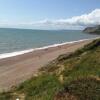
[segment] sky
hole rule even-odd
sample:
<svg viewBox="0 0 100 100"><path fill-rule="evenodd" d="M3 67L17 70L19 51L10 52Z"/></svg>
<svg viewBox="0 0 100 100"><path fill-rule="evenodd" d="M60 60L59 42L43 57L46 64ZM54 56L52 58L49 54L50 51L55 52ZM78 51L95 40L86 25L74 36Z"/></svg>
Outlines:
<svg viewBox="0 0 100 100"><path fill-rule="evenodd" d="M83 28L87 26L91 26L93 25L100 24L100 0L0 0L0 27L13 28L22 28L39 29L79 29Z"/></svg>

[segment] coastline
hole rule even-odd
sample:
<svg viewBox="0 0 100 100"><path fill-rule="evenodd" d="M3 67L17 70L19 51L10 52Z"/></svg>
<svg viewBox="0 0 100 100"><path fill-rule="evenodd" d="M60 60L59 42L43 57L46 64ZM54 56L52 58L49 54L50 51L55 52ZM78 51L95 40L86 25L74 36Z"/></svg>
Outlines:
<svg viewBox="0 0 100 100"><path fill-rule="evenodd" d="M27 79L28 79L33 76L33 75L37 73L38 69L40 68L51 61L58 57L59 55L67 53L73 52L78 49L91 42L95 39L99 38L98 36L97 38L87 39L71 42L67 42L59 44L52 45L47 47L33 49L32 50L31 52L26 51L28 52L24 53L26 52L21 52L25 54L21 54L17 55L11 57L11 56L9 57L0 59L0 91L4 91L5 89L5 91L9 90L12 86L15 86L24 81Z"/></svg>
<svg viewBox="0 0 100 100"><path fill-rule="evenodd" d="M39 50L48 49L54 47L60 46L68 44L71 44L84 41L93 39L93 40L98 38L100 37L95 37L97 38L92 38L79 40L75 41L66 42L57 44L54 44L50 45L37 48L30 49L19 51L12 52L10 53L6 53L0 54L0 59L8 58L21 55L32 52Z"/></svg>

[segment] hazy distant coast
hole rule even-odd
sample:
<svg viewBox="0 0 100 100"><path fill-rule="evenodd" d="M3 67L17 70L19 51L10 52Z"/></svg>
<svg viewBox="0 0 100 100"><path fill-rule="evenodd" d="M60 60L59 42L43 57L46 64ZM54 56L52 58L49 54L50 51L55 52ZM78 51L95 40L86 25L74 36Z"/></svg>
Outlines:
<svg viewBox="0 0 100 100"><path fill-rule="evenodd" d="M100 25L97 25L93 27L86 27L83 31L83 32L92 34L96 34L100 35Z"/></svg>

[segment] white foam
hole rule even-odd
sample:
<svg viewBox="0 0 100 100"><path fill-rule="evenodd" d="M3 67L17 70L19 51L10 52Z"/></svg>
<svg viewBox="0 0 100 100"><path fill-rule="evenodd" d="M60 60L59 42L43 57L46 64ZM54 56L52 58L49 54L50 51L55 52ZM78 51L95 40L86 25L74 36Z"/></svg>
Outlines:
<svg viewBox="0 0 100 100"><path fill-rule="evenodd" d="M38 50L41 50L53 47L62 46L63 45L75 43L84 41L94 39L100 38L100 37L95 37L97 38L84 39L76 41L66 42L58 44L48 45L50 46L43 46L45 47L31 49L20 51L8 53L0 54L0 59L9 58L7 57L12 57L20 55L31 52Z"/></svg>

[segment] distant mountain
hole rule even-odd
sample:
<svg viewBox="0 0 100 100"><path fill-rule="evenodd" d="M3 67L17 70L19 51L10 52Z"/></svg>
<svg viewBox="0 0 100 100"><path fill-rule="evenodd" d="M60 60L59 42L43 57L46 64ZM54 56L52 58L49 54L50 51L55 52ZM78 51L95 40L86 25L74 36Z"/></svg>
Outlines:
<svg viewBox="0 0 100 100"><path fill-rule="evenodd" d="M88 27L83 30L83 32L87 33L96 34L100 34L100 25L98 25L94 27Z"/></svg>

